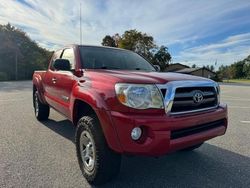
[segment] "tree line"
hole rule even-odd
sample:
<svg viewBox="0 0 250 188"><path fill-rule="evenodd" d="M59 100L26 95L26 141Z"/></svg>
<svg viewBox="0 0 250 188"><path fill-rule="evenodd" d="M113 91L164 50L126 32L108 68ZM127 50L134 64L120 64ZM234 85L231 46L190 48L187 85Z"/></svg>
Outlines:
<svg viewBox="0 0 250 188"><path fill-rule="evenodd" d="M218 71L217 72L218 76L222 79L250 79L250 54L249 56L242 60L234 63L230 65L222 65L220 66Z"/></svg>
<svg viewBox="0 0 250 188"><path fill-rule="evenodd" d="M0 80L20 80L31 79L34 71L41 69L47 69L48 61L52 54L52 52L40 47L35 41L31 40L29 36L24 32L8 23L8 24L4 25L0 25Z"/></svg>

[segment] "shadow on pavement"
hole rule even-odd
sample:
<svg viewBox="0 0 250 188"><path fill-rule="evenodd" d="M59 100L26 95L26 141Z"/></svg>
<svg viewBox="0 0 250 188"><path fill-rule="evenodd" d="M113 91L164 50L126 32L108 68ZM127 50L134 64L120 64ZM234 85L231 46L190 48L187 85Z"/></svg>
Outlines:
<svg viewBox="0 0 250 188"><path fill-rule="evenodd" d="M57 121L50 119L49 119L46 121L41 122L42 124L56 133L73 142L74 144L75 129L77 128L68 120Z"/></svg>
<svg viewBox="0 0 250 188"><path fill-rule="evenodd" d="M120 187L118 188L127 187L151 187L149 188L156 187L250 187L250 158L221 148L210 144L205 144L201 147L193 152L178 152L158 158L144 157L123 157L121 169L120 173L116 179L101 187ZM49 120L43 123L44 125L60 135L74 142L75 127L67 120L57 122L53 120Z"/></svg>
<svg viewBox="0 0 250 188"><path fill-rule="evenodd" d="M121 171L118 177L113 181L102 187L120 187L118 188L127 187L171 187L249 187L250 183L250 158L232 152L209 144L204 144L201 148L191 152L178 152L161 157L157 159L144 157L123 158Z"/></svg>

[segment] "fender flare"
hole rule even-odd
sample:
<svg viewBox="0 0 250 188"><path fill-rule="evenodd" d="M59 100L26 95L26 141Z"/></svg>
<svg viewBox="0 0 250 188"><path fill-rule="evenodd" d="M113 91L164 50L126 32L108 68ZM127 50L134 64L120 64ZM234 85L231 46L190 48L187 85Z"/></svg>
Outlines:
<svg viewBox="0 0 250 188"><path fill-rule="evenodd" d="M71 107L70 105L71 111L71 119L74 124L76 109L74 109L76 105L75 104L77 100L85 103L89 105L93 110L97 116L99 120L103 133L109 147L115 151L120 153L123 151L122 150L116 128L115 127L112 122L111 118L110 113L104 99L97 93L87 88L81 89L83 87L76 87L72 93L71 102Z"/></svg>
<svg viewBox="0 0 250 188"><path fill-rule="evenodd" d="M40 75L35 75L33 78L33 95L36 89L37 92L38 90L38 95L39 99L42 103L47 104L44 97L44 89L42 83L42 79Z"/></svg>

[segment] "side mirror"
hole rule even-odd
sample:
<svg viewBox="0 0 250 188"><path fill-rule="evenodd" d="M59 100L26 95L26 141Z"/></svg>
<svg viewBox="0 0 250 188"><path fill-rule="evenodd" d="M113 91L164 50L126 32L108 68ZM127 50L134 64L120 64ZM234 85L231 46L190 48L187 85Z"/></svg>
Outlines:
<svg viewBox="0 0 250 188"><path fill-rule="evenodd" d="M155 70L158 72L160 72L160 70L161 70L159 65L154 65Z"/></svg>
<svg viewBox="0 0 250 188"><path fill-rule="evenodd" d="M74 75L78 77L82 77L83 75L83 70L81 69L77 69L79 70L75 70Z"/></svg>
<svg viewBox="0 0 250 188"><path fill-rule="evenodd" d="M53 66L56 70L60 70L69 71L71 70L71 68L69 60L65 59L56 59L53 65Z"/></svg>

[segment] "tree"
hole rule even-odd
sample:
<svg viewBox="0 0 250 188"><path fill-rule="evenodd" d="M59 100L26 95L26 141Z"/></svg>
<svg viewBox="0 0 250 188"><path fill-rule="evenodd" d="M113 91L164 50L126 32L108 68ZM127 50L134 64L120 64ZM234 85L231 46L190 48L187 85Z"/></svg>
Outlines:
<svg viewBox="0 0 250 188"><path fill-rule="evenodd" d="M166 66L168 66L170 59L171 61L171 56L169 52L168 53L168 48L165 46L161 46L158 51L154 54L154 58L153 58L156 64L157 64L161 67L161 71L162 70L166 68Z"/></svg>
<svg viewBox="0 0 250 188"><path fill-rule="evenodd" d="M194 64L190 67L195 68L196 68L196 64Z"/></svg>
<svg viewBox="0 0 250 188"><path fill-rule="evenodd" d="M231 64L233 71L234 69L234 73L233 78L244 78L246 76L243 71L243 69L245 62L244 61L241 61L237 62L232 65Z"/></svg>
<svg viewBox="0 0 250 188"><path fill-rule="evenodd" d="M141 55L147 59L150 60L154 59L153 58L151 51L152 50L155 48L156 48L156 46L154 42L153 37L148 35L145 33L140 32L136 30L128 30L130 31L125 31L125 32L122 36L119 42L118 47L130 50L135 52Z"/></svg>
<svg viewBox="0 0 250 188"><path fill-rule="evenodd" d="M0 25L0 39L1 43L0 48L0 80L14 80L18 74L18 79L31 79L33 74L34 70L41 69L46 69L48 65L48 61L52 54L52 52L38 46L36 42L31 40L26 33L8 23L7 25ZM15 70L16 70L16 64L18 69L17 75Z"/></svg>
<svg viewBox="0 0 250 188"><path fill-rule="evenodd" d="M107 35L103 38L102 45L104 46L117 47L116 42L113 37L109 36L111 35Z"/></svg>
<svg viewBox="0 0 250 188"><path fill-rule="evenodd" d="M112 35L114 36L106 35L103 39L102 45L107 46L111 46L115 44L116 46L114 47L117 47L130 50L135 52L142 56L148 60L153 64L156 64L160 66L162 71L164 69L171 59L171 56L169 52L168 53L168 48L165 46L158 47L155 43L153 37L145 33L140 32L134 29L135 30L131 30L125 31L123 35L121 36L118 34Z"/></svg>
<svg viewBox="0 0 250 188"><path fill-rule="evenodd" d="M222 65L219 67L219 70L217 72L218 75L221 80L226 79L231 79L232 77L232 68L231 70L230 66L226 66Z"/></svg>
<svg viewBox="0 0 250 188"><path fill-rule="evenodd" d="M216 68L212 65L210 65L209 69L212 71L216 70L214 69Z"/></svg>
<svg viewBox="0 0 250 188"><path fill-rule="evenodd" d="M243 67L243 73L246 77L246 78L250 79L250 61L246 61ZM249 57L250 57L250 56L249 55Z"/></svg>
<svg viewBox="0 0 250 188"><path fill-rule="evenodd" d="M204 67L208 69L210 70L213 71L215 70L215 67L212 65L208 65Z"/></svg>

